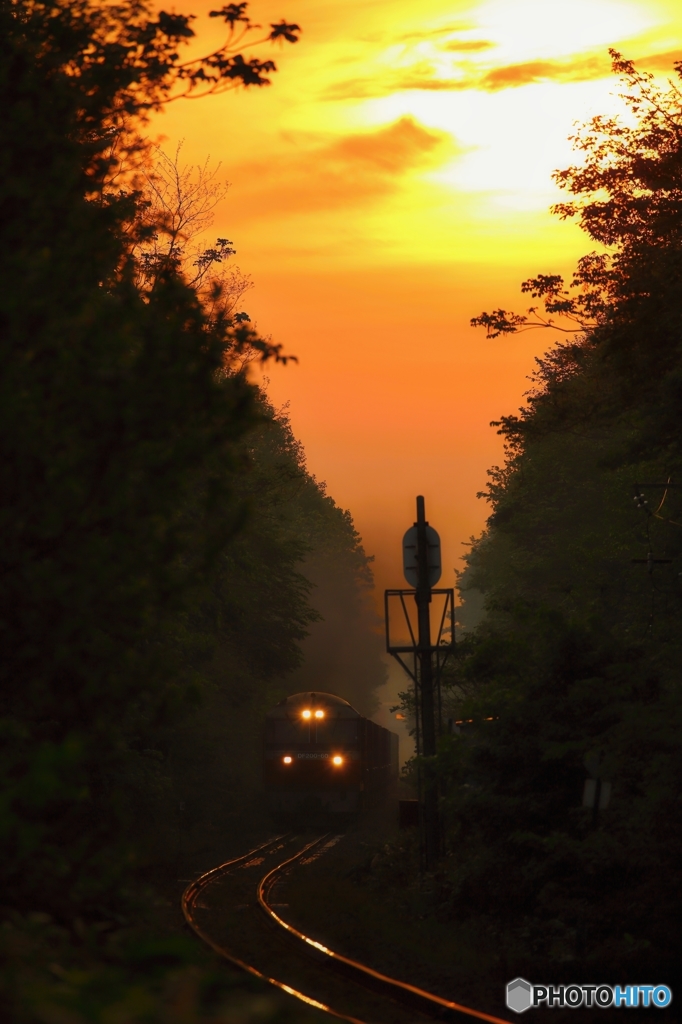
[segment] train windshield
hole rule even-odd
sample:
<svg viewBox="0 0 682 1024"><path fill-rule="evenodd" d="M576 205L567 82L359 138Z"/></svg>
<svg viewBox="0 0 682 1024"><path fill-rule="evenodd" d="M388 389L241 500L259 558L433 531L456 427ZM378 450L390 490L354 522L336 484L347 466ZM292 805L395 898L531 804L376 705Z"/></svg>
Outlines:
<svg viewBox="0 0 682 1024"><path fill-rule="evenodd" d="M303 722L297 719L270 719L267 723L267 742L278 745L311 743L324 745L355 746L358 741L358 719L327 719L320 722Z"/></svg>
<svg viewBox="0 0 682 1024"><path fill-rule="evenodd" d="M316 739L311 737L312 741L325 744L348 745L355 745L358 741L358 724L357 720L351 719L331 719L321 723L317 727L317 735Z"/></svg>

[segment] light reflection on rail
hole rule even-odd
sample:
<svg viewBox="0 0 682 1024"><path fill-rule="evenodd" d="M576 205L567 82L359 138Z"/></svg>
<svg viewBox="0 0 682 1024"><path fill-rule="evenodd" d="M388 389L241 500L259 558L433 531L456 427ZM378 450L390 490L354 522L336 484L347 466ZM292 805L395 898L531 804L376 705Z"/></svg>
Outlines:
<svg viewBox="0 0 682 1024"><path fill-rule="evenodd" d="M328 833L310 842L294 855L285 859L263 876L257 887L257 897L260 906L272 921L309 949L313 949L318 957L329 958L329 962L343 967L361 983L374 982L387 994L403 1002L407 996L414 1003L421 1004L420 1009L435 1016L461 1020L465 1017L485 1021L489 1024L510 1024L506 1020L446 999L386 975L338 953L299 931L277 914L267 897L286 869L295 863L306 864L311 862L339 841L340 835L330 837ZM272 853L284 847L287 836L279 836L269 842L202 875L188 886L182 896L182 908L186 921L199 937L217 953L243 969L309 1005L351 1024L367 1024L356 1018L343 1014L282 982L264 975L254 967L245 963L217 944L202 930L195 920L192 913L201 890L209 883L231 868L236 866L251 867L264 862L266 856L255 856L262 852ZM310 856L305 856L317 848L317 852Z"/></svg>
<svg viewBox="0 0 682 1024"><path fill-rule="evenodd" d="M197 906L198 896L206 885L217 879L231 868L239 866L245 867L262 862L264 858L248 859L262 851L274 852L277 848L277 844L287 836L279 836L239 857L233 859L201 875L187 886L181 898L181 907L186 921L195 933L200 938L216 953L236 966L306 1004L327 1013L336 1018L352 1024L368 1024L363 1021L338 1012L325 1004L297 990L283 982L264 974L252 965L240 959L218 944L202 929L195 919L193 911Z"/></svg>
<svg viewBox="0 0 682 1024"><path fill-rule="evenodd" d="M417 987L385 975L367 966L342 955L300 932L281 918L267 901L267 895L280 875L288 866L301 859L312 846L321 844L327 836L323 836L310 846L284 861L273 869L260 881L257 891L259 903L268 916L289 933L304 943L322 953L337 963L343 965L352 971L381 983L387 990L394 989L394 995L398 995L396 989L430 1005L432 1012L446 1010L452 1015L463 1015L485 1021L491 1024L510 1024L502 1019L442 998ZM341 837L335 837L328 846L333 845Z"/></svg>

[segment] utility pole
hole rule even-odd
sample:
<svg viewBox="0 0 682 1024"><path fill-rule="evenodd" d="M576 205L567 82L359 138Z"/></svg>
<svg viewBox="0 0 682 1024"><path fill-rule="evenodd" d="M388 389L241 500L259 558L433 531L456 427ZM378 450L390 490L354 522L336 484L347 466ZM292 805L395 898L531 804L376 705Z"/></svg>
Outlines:
<svg viewBox="0 0 682 1024"><path fill-rule="evenodd" d="M416 553L417 571L417 584L415 596L418 612L418 670L422 753L424 757L434 757L437 751L437 732L435 712L430 616L431 593L429 549L424 497L417 496L417 549ZM424 850L424 861L426 870L430 870L438 860L440 849L440 830L438 808L438 793L433 771L427 768L424 774L424 789L422 803Z"/></svg>

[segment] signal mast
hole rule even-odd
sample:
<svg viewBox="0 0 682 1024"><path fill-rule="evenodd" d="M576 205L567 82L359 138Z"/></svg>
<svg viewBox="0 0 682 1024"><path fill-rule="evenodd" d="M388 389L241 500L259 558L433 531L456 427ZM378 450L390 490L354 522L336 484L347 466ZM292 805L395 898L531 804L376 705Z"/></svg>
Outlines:
<svg viewBox="0 0 682 1024"><path fill-rule="evenodd" d="M403 569L405 577L412 589L385 590L386 649L402 666L414 683L415 733L418 762L418 785L420 844L420 864L422 871L432 871L441 853L441 831L439 817L437 782L426 758L435 756L442 726L440 682L446 660L454 650L454 589L433 589L441 576L441 552L439 534L426 520L424 496L417 496L417 520L406 532L403 539ZM441 611L436 643L432 643L431 608L434 596L440 599ZM394 640L393 631L398 631L410 638ZM405 601L413 598L416 608Z"/></svg>

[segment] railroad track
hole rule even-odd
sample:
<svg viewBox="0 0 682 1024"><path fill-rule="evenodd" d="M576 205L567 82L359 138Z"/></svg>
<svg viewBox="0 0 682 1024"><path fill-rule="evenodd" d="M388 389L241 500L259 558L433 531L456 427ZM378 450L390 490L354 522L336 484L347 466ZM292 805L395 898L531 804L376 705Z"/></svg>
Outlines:
<svg viewBox="0 0 682 1024"><path fill-rule="evenodd" d="M434 1019L472 1024L477 1020L497 1024L509 1024L504 1020L435 995L344 956L297 930L285 920L287 906L276 902L285 874L295 866L322 854L341 837L327 833L309 841L291 834L278 836L256 848L201 875L184 890L181 903L186 921L198 936L223 958L310 1006L351 1024L413 1024Z"/></svg>

